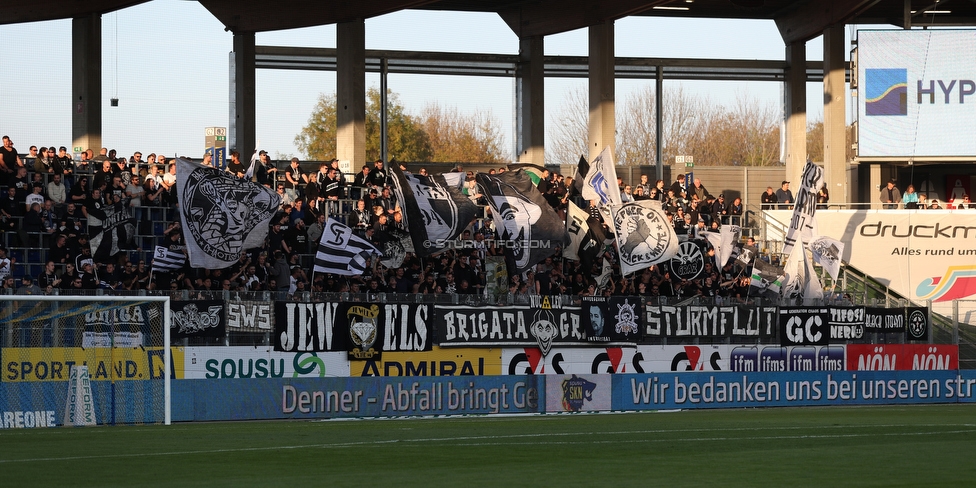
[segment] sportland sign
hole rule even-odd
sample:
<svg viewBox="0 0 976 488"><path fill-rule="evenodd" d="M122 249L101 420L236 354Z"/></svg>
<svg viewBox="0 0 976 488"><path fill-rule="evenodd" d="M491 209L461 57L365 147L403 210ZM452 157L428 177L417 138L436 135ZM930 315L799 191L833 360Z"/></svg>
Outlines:
<svg viewBox="0 0 976 488"><path fill-rule="evenodd" d="M846 242L843 261L863 272L900 294L917 301L947 302L954 300L976 300L976 211L966 210L818 210L815 215L819 233ZM773 217L785 223L791 213L784 211L772 211Z"/></svg>

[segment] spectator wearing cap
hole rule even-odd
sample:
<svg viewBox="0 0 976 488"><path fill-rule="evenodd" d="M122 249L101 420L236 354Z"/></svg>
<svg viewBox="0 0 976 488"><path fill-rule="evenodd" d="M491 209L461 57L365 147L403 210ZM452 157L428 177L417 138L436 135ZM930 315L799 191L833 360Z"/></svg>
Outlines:
<svg viewBox="0 0 976 488"><path fill-rule="evenodd" d="M790 182L785 180L781 184L781 188L775 192L776 202L778 204L778 208L783 209L792 209L792 207L795 202L794 196L789 187Z"/></svg>
<svg viewBox="0 0 976 488"><path fill-rule="evenodd" d="M205 167L213 167L212 157L213 157L211 153L208 151L203 154L202 158L201 165Z"/></svg>
<svg viewBox="0 0 976 488"><path fill-rule="evenodd" d="M725 217L729 215L728 209L729 205L725 198L724 194L720 194L713 205L713 213L719 217L718 221L723 222Z"/></svg>
<svg viewBox="0 0 976 488"><path fill-rule="evenodd" d="M277 171L277 169L271 161L267 151L261 150L259 153L259 159L260 163L255 170L255 181L264 186L271 188L274 183L274 177Z"/></svg>
<svg viewBox="0 0 976 488"><path fill-rule="evenodd" d="M36 203L39 205L43 205L45 198L43 194L43 185L40 183L34 183L32 186L32 192L25 196L25 208L29 210L34 203Z"/></svg>

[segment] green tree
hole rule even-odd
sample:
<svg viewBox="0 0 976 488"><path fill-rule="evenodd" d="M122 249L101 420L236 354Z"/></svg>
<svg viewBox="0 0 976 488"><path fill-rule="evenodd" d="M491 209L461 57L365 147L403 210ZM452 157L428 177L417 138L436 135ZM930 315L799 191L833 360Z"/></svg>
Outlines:
<svg viewBox="0 0 976 488"><path fill-rule="evenodd" d="M426 134L419 126L415 118L407 114L396 93L389 93L387 99L387 117L388 153L390 157L405 161L430 161L433 154L429 139ZM296 145L308 160L326 160L336 156L337 110L336 111L337 98L334 93L329 95L321 94L306 124L294 139ZM365 123L366 137L366 160L374 160L380 158L380 91L371 87L367 92L366 117Z"/></svg>

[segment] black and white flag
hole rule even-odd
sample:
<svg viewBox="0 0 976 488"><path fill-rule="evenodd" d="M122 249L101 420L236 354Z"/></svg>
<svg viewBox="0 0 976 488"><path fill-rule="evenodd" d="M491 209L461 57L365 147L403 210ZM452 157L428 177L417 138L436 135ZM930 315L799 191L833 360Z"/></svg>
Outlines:
<svg viewBox="0 0 976 488"><path fill-rule="evenodd" d="M409 229L415 252L422 257L428 256L444 249L446 242L455 240L479 213L479 208L455 187L448 184L443 175L421 176L401 171L397 165L391 165L393 189L403 212L405 227Z"/></svg>
<svg viewBox="0 0 976 488"><path fill-rule="evenodd" d="M598 157L589 163L588 171L584 178L584 182L582 190L582 196L589 201L595 200L601 205L613 204L618 205L622 204L619 186L617 186L617 178L615 165L611 149L607 146Z"/></svg>
<svg viewBox="0 0 976 488"><path fill-rule="evenodd" d="M501 241L505 241L506 256L510 265L509 274L521 274L565 246L568 236L563 222L523 170L506 172L499 175L477 174L476 179L481 192L487 199L492 212L492 218Z"/></svg>
<svg viewBox="0 0 976 488"><path fill-rule="evenodd" d="M563 257L569 259L580 260L583 270L589 270L597 256L603 251L606 238L602 226L597 219L591 218L588 213L569 201L566 222L567 232L570 238L570 242L564 250Z"/></svg>
<svg viewBox="0 0 976 488"><path fill-rule="evenodd" d="M103 207L97 211L102 215L96 215L102 222L101 231L91 237L90 244L93 257L100 262L108 259L125 249L132 239L135 233L135 220L121 202L116 204Z"/></svg>
<svg viewBox="0 0 976 488"><path fill-rule="evenodd" d="M167 272L180 270L185 265L186 257L183 253L174 252L162 246L156 246L153 257L151 269L154 273L159 272Z"/></svg>
<svg viewBox="0 0 976 488"><path fill-rule="evenodd" d="M831 277L833 281L837 282L840 271L842 257L846 246L844 242L825 236L818 236L808 246L813 256L814 261L825 269Z"/></svg>
<svg viewBox="0 0 976 488"><path fill-rule="evenodd" d="M811 162L807 162L804 168L800 186L796 195L796 202L784 242L782 254L787 256L791 254L793 248L801 238L805 242L810 242L816 232L814 228L815 222L814 217L816 210L817 193L824 183L823 168Z"/></svg>
<svg viewBox="0 0 976 488"><path fill-rule="evenodd" d="M654 264L674 258L679 249L678 239L673 227L664 213L660 202L655 200L643 200L610 206L612 212L621 271L624 276L646 268Z"/></svg>
<svg viewBox="0 0 976 488"><path fill-rule="evenodd" d="M177 184L180 206L180 213L191 267L214 269L225 268L237 262L243 252L263 245L268 233L268 223L278 210L281 197L272 190L256 183L240 179L216 168L208 167L183 159L177 159Z"/></svg>
<svg viewBox="0 0 976 488"><path fill-rule="evenodd" d="M354 276L363 274L367 266L367 260L370 255L383 255L380 251L369 242L353 233L351 228L331 218L327 222L318 247L314 260L313 272L337 274L343 276Z"/></svg>

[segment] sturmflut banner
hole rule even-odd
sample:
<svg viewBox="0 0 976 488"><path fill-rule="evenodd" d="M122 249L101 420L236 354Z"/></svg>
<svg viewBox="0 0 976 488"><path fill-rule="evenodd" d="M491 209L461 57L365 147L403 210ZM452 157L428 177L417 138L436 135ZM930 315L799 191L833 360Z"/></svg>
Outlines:
<svg viewBox="0 0 976 488"><path fill-rule="evenodd" d="M653 306L649 304L645 306L643 336L645 340L657 337L691 338L696 337L737 337L763 339L775 337L778 323L777 307L732 306Z"/></svg>

